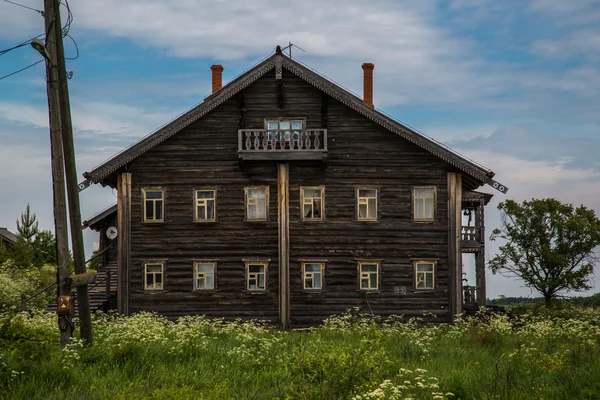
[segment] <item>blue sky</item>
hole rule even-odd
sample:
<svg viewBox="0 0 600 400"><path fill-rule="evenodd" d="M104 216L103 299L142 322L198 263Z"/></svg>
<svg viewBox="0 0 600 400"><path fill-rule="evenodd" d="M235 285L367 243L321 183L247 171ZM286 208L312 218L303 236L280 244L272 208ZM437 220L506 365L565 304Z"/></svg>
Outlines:
<svg viewBox="0 0 600 400"><path fill-rule="evenodd" d="M224 64L224 80L229 80L269 54L277 44L295 43L307 52L295 51L294 56L348 89L362 93L362 62L375 63L375 106L495 171L497 179L511 189L506 197L497 192L486 213L488 231L500 224L496 203L508 198L519 200L550 197L600 210L600 56L600 0L547 0L513 1L471 0L400 2L392 0L296 1L253 0L249 1L143 0L72 1L73 20L70 33L79 46L79 57L66 65L75 74L69 81L79 175L199 102L210 92L210 64ZM15 221L29 201L44 229L52 229L48 118L43 62L23 72L0 81L0 225L15 231ZM33 11L0 1L0 51L43 33L43 17ZM82 215L86 218L116 200L110 188L92 187L82 193ZM26 46L0 56L0 77L41 59L34 50ZM488 274L488 295L530 295L520 282ZM21 4L40 10L43 0L20 0ZM75 46L68 38L65 43L67 57L76 56ZM89 254L98 236L85 232ZM487 256L492 257L498 245L489 242ZM595 293L600 289L600 278L596 279Z"/></svg>

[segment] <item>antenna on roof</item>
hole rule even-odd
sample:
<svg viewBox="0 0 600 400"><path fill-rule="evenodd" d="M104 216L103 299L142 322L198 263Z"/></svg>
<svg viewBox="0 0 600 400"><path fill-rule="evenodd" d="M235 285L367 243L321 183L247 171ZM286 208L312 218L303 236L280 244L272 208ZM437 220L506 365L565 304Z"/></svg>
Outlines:
<svg viewBox="0 0 600 400"><path fill-rule="evenodd" d="M289 50L289 54L290 60L292 57L292 47L295 47L304 52L306 52L305 50L298 46L290 42L288 42L289 44L288 46L282 49L282 51Z"/></svg>

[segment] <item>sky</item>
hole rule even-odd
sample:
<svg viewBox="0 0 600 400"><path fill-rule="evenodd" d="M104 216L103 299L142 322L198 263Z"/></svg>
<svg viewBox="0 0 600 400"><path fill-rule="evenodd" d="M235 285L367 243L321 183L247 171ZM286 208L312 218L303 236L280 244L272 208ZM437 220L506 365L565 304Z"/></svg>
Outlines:
<svg viewBox="0 0 600 400"><path fill-rule="evenodd" d="M600 43L600 0L453 0L445 1L349 0L345 1L199 0L81 0L70 3L73 19L65 45L68 71L74 72L69 84L79 176L198 103L210 92L210 64L223 64L225 83L272 53L276 45L296 44L292 55L354 93L362 93L362 62L375 63L374 100L376 108L495 171L497 180L511 189L504 195L487 186L481 190L496 194L486 211L487 232L500 225L500 213L496 207L500 201L551 197L600 211ZM44 62L0 81L0 226L16 231L16 219L29 202L43 229L53 230L48 117ZM45 32L43 18L38 12L0 0L0 52ZM81 192L82 216L84 220L117 200L113 190L96 185ZM488 296L536 296L521 281L487 273ZM41 59L40 55L27 45L0 56L0 78ZM96 232L84 232L88 257L99 239ZM17 0L21 4L41 11L43 0ZM497 252L498 242L487 242L487 260ZM594 279L595 288L586 293L600 292L600 271ZM68 13L62 5L63 24Z"/></svg>

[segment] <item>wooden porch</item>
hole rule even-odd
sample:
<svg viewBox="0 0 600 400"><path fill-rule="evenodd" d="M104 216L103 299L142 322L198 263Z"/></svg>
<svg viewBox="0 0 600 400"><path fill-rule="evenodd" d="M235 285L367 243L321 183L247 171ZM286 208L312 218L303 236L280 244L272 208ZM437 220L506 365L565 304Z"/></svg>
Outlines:
<svg viewBox="0 0 600 400"><path fill-rule="evenodd" d="M327 129L311 129L295 130L291 129L281 130L253 129L240 129L238 132L238 157L240 161L247 160L316 160L325 161L327 158Z"/></svg>

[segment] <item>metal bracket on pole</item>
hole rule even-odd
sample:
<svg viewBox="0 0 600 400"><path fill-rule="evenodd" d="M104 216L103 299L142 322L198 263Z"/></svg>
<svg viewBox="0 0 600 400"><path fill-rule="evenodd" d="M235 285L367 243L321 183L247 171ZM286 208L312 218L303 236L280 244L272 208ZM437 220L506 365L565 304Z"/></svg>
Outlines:
<svg viewBox="0 0 600 400"><path fill-rule="evenodd" d="M78 184L79 192L83 191L84 190L90 186L91 186L92 182L88 179L84 180L86 181L81 182Z"/></svg>

